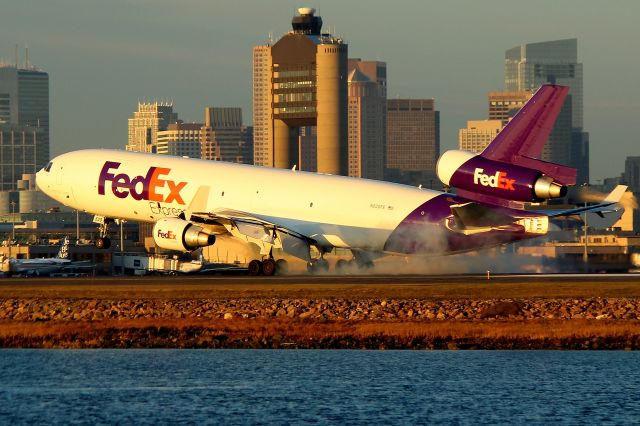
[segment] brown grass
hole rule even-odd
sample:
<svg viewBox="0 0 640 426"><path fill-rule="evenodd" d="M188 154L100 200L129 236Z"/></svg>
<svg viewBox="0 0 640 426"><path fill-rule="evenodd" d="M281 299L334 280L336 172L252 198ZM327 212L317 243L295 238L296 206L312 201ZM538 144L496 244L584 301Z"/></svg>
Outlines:
<svg viewBox="0 0 640 426"><path fill-rule="evenodd" d="M45 337L66 339L72 336L76 339L94 338L108 331L116 334L120 331L150 329L164 329L178 331L195 329L226 336L233 339L248 338L261 339L267 337L280 336L295 340L314 340L350 336L361 339L373 337L408 339L422 338L437 339L522 339L526 340L575 338L580 339L599 337L604 338L626 338L640 335L640 321L588 320L584 319L570 320L531 320L478 322L472 321L394 322L352 321L326 321L279 319L268 320L260 319L205 320L185 319L174 320L164 319L128 319L124 320L107 320L96 322L75 321L59 322L27 322L5 321L0 322L0 338L28 337L33 338Z"/></svg>

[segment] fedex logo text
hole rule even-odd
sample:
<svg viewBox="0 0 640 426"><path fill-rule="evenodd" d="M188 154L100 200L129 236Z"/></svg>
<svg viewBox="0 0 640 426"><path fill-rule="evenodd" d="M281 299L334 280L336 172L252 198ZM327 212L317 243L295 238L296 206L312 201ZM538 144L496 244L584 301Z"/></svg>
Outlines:
<svg viewBox="0 0 640 426"><path fill-rule="evenodd" d="M177 239L177 234L170 230L166 232L163 232L163 231L159 229L158 232L158 237L161 238L175 240Z"/></svg>
<svg viewBox="0 0 640 426"><path fill-rule="evenodd" d="M161 176L168 175L172 169L168 168L156 167L150 167L145 176L137 176L133 178L124 173L115 174L110 171L118 169L121 164L118 162L106 161L99 175L98 192L101 195L105 195L105 186L106 182L111 182L111 192L117 197L123 199L130 195L136 200L144 200L171 203L185 204L180 192L187 184L187 182L177 182L167 179L162 179ZM166 187L169 190L167 195L165 191L157 192Z"/></svg>
<svg viewBox="0 0 640 426"><path fill-rule="evenodd" d="M507 173L498 171L494 175L490 175L484 174L484 169L480 168L476 168L474 172L474 184L480 184L483 186L488 186L494 188L498 188L512 191L516 191L513 185L515 183L515 179L507 179Z"/></svg>

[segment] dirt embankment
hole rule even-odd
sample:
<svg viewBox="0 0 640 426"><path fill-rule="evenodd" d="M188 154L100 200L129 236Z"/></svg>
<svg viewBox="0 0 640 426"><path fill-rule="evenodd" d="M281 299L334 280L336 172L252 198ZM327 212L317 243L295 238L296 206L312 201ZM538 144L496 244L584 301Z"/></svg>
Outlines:
<svg viewBox="0 0 640 426"><path fill-rule="evenodd" d="M262 297L224 299L208 298L186 299L162 298L115 299L93 298L0 298L0 347L118 348L137 347L222 348L319 348L494 349L640 349L640 298L613 298L593 297L571 298L472 298L456 299L348 298L290 298Z"/></svg>

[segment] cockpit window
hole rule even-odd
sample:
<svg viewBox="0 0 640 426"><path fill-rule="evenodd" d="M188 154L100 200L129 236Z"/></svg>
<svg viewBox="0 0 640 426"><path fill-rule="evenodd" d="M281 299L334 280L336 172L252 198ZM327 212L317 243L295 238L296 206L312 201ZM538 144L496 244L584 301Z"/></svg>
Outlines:
<svg viewBox="0 0 640 426"><path fill-rule="evenodd" d="M44 168L44 171L49 172L50 172L50 170L53 164L53 162L49 162Z"/></svg>

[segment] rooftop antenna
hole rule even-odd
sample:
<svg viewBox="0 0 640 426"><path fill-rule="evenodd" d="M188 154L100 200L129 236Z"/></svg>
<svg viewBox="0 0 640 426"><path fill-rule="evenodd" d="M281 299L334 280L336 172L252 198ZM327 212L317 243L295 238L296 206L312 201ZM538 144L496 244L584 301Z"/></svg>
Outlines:
<svg viewBox="0 0 640 426"><path fill-rule="evenodd" d="M19 65L19 57L18 48L18 44L16 44L15 47L15 65L17 69Z"/></svg>
<svg viewBox="0 0 640 426"><path fill-rule="evenodd" d="M25 68L28 69L29 67L29 54L28 45L29 44L25 43Z"/></svg>

